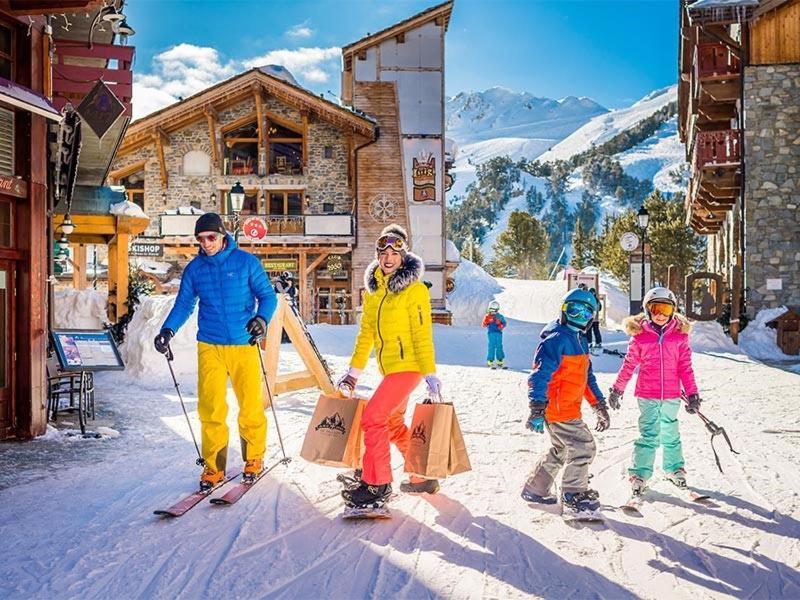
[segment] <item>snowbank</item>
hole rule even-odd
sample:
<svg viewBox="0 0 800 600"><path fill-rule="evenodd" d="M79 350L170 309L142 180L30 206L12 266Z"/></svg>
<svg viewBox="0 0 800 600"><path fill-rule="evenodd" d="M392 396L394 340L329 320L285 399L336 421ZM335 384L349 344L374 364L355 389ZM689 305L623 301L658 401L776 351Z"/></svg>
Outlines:
<svg viewBox="0 0 800 600"><path fill-rule="evenodd" d="M447 239L445 240L445 244L446 262L458 262L461 260L459 251L454 243L451 240Z"/></svg>
<svg viewBox="0 0 800 600"><path fill-rule="evenodd" d="M567 285L565 281L501 279L497 279L498 283L502 286L502 291L494 297L500 304L500 312L507 317L528 322L544 324L556 319L559 315L563 297L567 290Z"/></svg>
<svg viewBox="0 0 800 600"><path fill-rule="evenodd" d="M784 354L777 345L777 330L765 326L767 322L778 317L788 310L785 306L772 309L766 309L759 312L754 320L747 325L740 335L739 346L746 354L752 358L760 360L774 360L778 361L789 360L796 360L797 357Z"/></svg>
<svg viewBox="0 0 800 600"><path fill-rule="evenodd" d="M460 266L454 271L455 289L447 297L448 306L453 314L453 324L458 326L475 325L480 325L482 318L486 311L486 306L501 289L495 279L479 266L462 257Z"/></svg>
<svg viewBox="0 0 800 600"><path fill-rule="evenodd" d="M125 374L128 378L136 380L137 384L146 387L150 384L162 388L164 380L170 378L168 367L165 363L165 358L154 349L153 342L174 303L175 295L160 295L145 298L137 308L127 329L125 341L120 348L126 367ZM185 382L194 384L197 367L197 351L196 347L197 323L197 308L191 317L180 329L170 344L175 357L173 368L177 374L192 375L191 379Z"/></svg>
<svg viewBox="0 0 800 600"><path fill-rule="evenodd" d="M127 200L111 205L109 210L110 214L117 215L122 215L143 218L149 219L149 218L140 207L136 204Z"/></svg>
<svg viewBox="0 0 800 600"><path fill-rule="evenodd" d="M721 325L717 321L703 322L694 322L690 336L690 342L692 350L696 352L713 352L741 354L741 349L734 344L730 337L725 334Z"/></svg>
<svg viewBox="0 0 800 600"><path fill-rule="evenodd" d="M86 329L102 329L107 320L107 293L91 290L80 290L68 289L54 292L54 327L59 328Z"/></svg>

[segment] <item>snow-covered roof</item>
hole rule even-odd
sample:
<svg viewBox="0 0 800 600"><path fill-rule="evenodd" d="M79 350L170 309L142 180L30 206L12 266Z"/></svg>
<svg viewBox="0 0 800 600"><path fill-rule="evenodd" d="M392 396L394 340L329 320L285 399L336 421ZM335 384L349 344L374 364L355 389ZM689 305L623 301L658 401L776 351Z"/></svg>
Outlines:
<svg viewBox="0 0 800 600"><path fill-rule="evenodd" d="M121 216L121 215L149 219L149 218L140 207L136 204L127 200L111 205L109 209L109 214Z"/></svg>
<svg viewBox="0 0 800 600"><path fill-rule="evenodd" d="M271 64L258 67L258 70L266 74L279 79L296 86L301 87L290 71L282 65L277 65Z"/></svg>
<svg viewBox="0 0 800 600"><path fill-rule="evenodd" d="M758 6L760 0L697 0L687 7L691 10L702 10L718 8L752 7Z"/></svg>

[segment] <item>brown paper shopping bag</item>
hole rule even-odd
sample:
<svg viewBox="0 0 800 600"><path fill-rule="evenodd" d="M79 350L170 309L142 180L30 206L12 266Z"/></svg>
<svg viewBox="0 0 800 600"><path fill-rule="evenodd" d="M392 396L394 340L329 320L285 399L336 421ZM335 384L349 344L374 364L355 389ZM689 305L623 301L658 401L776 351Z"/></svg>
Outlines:
<svg viewBox="0 0 800 600"><path fill-rule="evenodd" d="M430 478L443 478L447 476L449 463L451 429L454 413L452 404L440 403L422 403L416 405L411 426L411 434L408 450L405 457L405 472L421 477Z"/></svg>
<svg viewBox="0 0 800 600"><path fill-rule="evenodd" d="M463 436L454 410L453 409L450 441L449 458L447 471L448 475L453 475L469 471L471 470L471 464L467 452Z"/></svg>
<svg viewBox="0 0 800 600"><path fill-rule="evenodd" d="M363 451L363 433L361 429L361 417L366 401L360 398L321 394L306 433L300 455L305 459L314 463L337 467L360 468Z"/></svg>

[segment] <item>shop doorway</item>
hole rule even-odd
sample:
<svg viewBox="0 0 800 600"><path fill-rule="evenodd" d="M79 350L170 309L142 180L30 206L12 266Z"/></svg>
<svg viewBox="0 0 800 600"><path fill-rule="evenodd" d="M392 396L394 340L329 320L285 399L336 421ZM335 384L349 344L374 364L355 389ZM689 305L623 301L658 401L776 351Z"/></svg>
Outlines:
<svg viewBox="0 0 800 600"><path fill-rule="evenodd" d="M13 329L14 323L13 305L14 291L14 267L12 262L0 260L0 440L11 434L13 423L13 389L12 362L14 343Z"/></svg>

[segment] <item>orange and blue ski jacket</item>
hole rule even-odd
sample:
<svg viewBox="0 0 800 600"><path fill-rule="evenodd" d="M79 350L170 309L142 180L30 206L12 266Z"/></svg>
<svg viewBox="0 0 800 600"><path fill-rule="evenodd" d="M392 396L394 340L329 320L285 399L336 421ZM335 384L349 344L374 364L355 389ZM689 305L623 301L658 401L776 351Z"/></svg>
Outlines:
<svg viewBox="0 0 800 600"><path fill-rule="evenodd" d="M581 403L585 397L592 406L605 400L593 373L586 339L578 332L558 322L554 322L543 329L541 334L542 340L539 344L534 355L532 371L528 379L528 397L530 402L546 403L545 418L547 422L561 422L581 419Z"/></svg>

